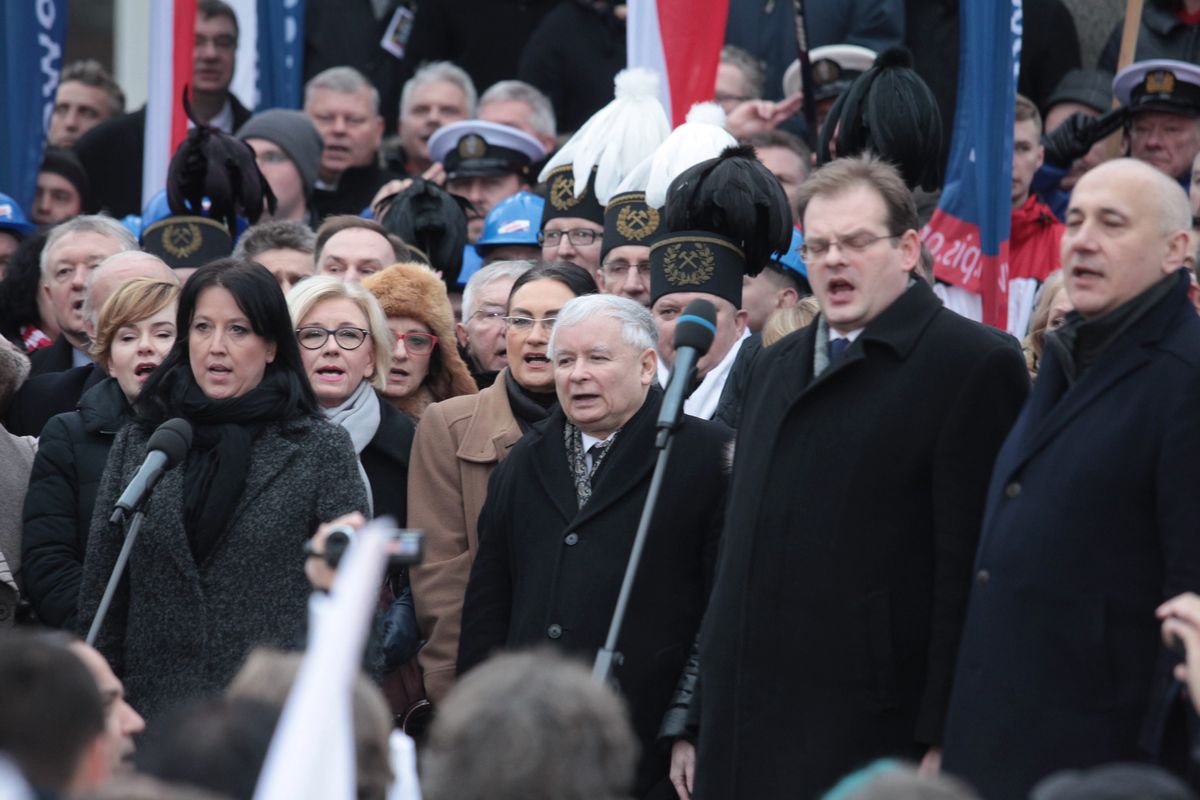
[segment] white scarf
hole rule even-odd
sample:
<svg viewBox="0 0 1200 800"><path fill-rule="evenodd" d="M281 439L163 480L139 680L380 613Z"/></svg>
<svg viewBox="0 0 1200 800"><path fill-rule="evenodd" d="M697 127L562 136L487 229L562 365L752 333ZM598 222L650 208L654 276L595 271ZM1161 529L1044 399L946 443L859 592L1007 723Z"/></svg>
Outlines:
<svg viewBox="0 0 1200 800"><path fill-rule="evenodd" d="M381 414L379 401L372 386L365 378L350 397L341 404L333 408L322 409L324 414L328 420L345 428L350 434L356 453L359 454L358 466L367 494L369 516L373 516L373 498L369 480L361 461L361 453L377 433L381 420Z"/></svg>
<svg viewBox="0 0 1200 800"><path fill-rule="evenodd" d="M716 412L724 386L744 340L750 336L747 328L722 360L706 374L698 386L684 402L684 413L710 421ZM665 389L669 380L670 370L660 357L658 364L659 384Z"/></svg>

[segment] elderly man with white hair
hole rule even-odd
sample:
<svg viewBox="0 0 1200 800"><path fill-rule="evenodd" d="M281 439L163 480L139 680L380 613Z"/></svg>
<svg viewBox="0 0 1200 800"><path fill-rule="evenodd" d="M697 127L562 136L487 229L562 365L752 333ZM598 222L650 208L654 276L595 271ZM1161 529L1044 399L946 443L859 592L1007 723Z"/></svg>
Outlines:
<svg viewBox="0 0 1200 800"><path fill-rule="evenodd" d="M506 331L505 316L509 295L516 279L534 266L532 261L519 260L496 262L481 269L470 277L463 291L462 322L456 323L456 335L460 352L480 390L494 383L497 373L507 365Z"/></svg>
<svg viewBox="0 0 1200 800"><path fill-rule="evenodd" d="M545 645L590 659L604 642L650 483L655 460L656 419L663 399L657 384L656 328L648 310L633 300L610 295L588 295L570 300L558 311L549 350L560 407L519 441L493 474L479 523L479 549L466 593L459 652L459 673L466 672L497 649ZM655 739L705 609L718 543L726 484L723 453L728 442L727 430L717 424L685 416L673 442L672 463L661 489L617 648L624 657L614 671L642 746L636 796L669 789L667 757L655 747Z"/></svg>
<svg viewBox="0 0 1200 800"><path fill-rule="evenodd" d="M177 274L158 257L134 249L119 251L105 258L83 277L84 287L79 303L78 314L84 339L87 343L86 360L68 369L34 376L16 393L6 418L9 431L26 435L39 435L46 422L57 414L74 410L83 394L106 377L105 371L93 362L90 353L90 344L94 337L100 309L117 288L129 280L140 277L154 278L179 283Z"/></svg>

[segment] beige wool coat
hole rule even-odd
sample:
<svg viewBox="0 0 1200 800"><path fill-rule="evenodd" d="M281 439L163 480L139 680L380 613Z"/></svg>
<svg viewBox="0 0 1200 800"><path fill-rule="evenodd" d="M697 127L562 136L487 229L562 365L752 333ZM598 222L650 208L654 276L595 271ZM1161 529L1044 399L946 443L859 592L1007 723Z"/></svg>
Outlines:
<svg viewBox="0 0 1200 800"><path fill-rule="evenodd" d="M506 393L507 370L502 371L492 386L474 395L462 395L428 406L418 425L411 454L408 483L408 526L425 530L425 553L423 563L409 571L418 624L426 643L418 655L429 700L436 705L446 696L454 681L464 595L478 546L477 521L486 498L489 476L522 435Z"/></svg>

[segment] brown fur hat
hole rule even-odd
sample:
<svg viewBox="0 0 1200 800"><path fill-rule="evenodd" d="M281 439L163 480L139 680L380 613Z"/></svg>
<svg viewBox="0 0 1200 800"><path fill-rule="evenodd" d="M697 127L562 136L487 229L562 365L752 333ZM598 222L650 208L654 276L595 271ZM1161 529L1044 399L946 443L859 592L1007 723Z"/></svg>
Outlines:
<svg viewBox="0 0 1200 800"><path fill-rule="evenodd" d="M376 297L387 317L409 317L426 325L438 339L435 358L431 360L429 374L425 382L437 401L464 394L474 394L479 390L457 350L453 311L444 284L427 265L413 262L392 265L363 279L362 285Z"/></svg>

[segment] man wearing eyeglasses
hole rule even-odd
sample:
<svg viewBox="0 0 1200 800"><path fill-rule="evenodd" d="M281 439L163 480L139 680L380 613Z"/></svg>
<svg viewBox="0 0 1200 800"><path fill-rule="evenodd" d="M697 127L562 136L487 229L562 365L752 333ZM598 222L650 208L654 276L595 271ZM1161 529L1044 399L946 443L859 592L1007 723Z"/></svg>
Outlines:
<svg viewBox="0 0 1200 800"><path fill-rule="evenodd" d="M231 134L243 125L252 115L230 90L233 79L239 31L237 18L233 8L222 0L200 0L197 4L192 74L190 84L192 108L199 122ZM77 141L75 149L87 173L92 191L92 204L117 218L140 213L143 170L142 156L145 139L146 111L144 107L137 111L105 121L89 131Z"/></svg>
<svg viewBox="0 0 1200 800"><path fill-rule="evenodd" d="M921 252L915 203L896 168L869 156L833 161L814 174L797 193L806 240L801 251L821 313L816 323L760 352L752 367L741 416L722 554L700 647L700 711L694 797L816 797L849 771L879 757L899 757L936 767L990 468L1029 388L1021 354L1009 337L945 310L926 283L913 275Z"/></svg>
<svg viewBox="0 0 1200 800"><path fill-rule="evenodd" d="M600 285L603 293L620 295L636 301L646 306L650 306L650 246L661 230L661 212L646 205L644 191L624 192L611 198L605 209L601 254Z"/></svg>
<svg viewBox="0 0 1200 800"><path fill-rule="evenodd" d="M600 255L604 230L604 207L597 201L592 182L595 174L594 170L586 188L578 197L575 193L575 183L572 173L573 165L567 164L553 170L547 177L547 200L544 206L541 231L538 238L542 248L542 258L547 261L568 261L586 269L594 275L598 285L603 285L603 277L600 272Z"/></svg>
<svg viewBox="0 0 1200 800"><path fill-rule="evenodd" d="M456 335L459 351L479 388L484 389L493 384L499 371L508 365L504 322L509 294L516 279L534 265L529 261L500 261L482 268L469 278L463 293L463 321L456 324Z"/></svg>

